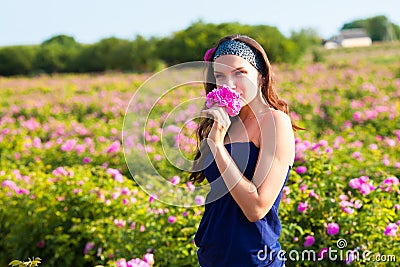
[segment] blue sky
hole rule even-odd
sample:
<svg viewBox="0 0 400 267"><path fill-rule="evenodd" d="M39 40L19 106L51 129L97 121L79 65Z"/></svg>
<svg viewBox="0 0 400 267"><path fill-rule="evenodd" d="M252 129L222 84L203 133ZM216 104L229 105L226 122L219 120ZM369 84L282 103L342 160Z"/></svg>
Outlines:
<svg viewBox="0 0 400 267"><path fill-rule="evenodd" d="M378 15L385 15L393 22L400 26L400 0L337 0L333 1L313 0L271 0L241 1L233 0L229 1L207 0L190 1L174 0L164 1L138 0L71 0L67 1L53 0L3 0L1 5L0 26L0 46L11 45L38 44L51 37L58 34L66 34L74 37L78 42L87 43L94 43L104 38L113 36L119 38L134 39L138 33L146 37L155 36L166 36L175 31L182 30L201 18L205 22L217 23L228 22L238 22L251 25L260 24L275 26L285 35L289 36L292 30L296 31L305 28L314 28L324 39L336 34L342 25L353 20L366 18Z"/></svg>

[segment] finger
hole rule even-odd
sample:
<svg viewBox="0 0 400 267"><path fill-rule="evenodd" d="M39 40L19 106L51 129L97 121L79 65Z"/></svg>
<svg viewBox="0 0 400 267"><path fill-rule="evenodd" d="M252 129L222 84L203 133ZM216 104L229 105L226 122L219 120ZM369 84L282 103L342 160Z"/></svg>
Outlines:
<svg viewBox="0 0 400 267"><path fill-rule="evenodd" d="M215 110L213 113L213 115L218 124L219 124L225 128L229 128L229 127L231 123L229 116L226 112L225 110Z"/></svg>
<svg viewBox="0 0 400 267"><path fill-rule="evenodd" d="M221 119L225 121L229 121L230 123L230 119L228 114L225 108L220 108L216 109L216 111Z"/></svg>
<svg viewBox="0 0 400 267"><path fill-rule="evenodd" d="M214 115L213 115L211 110L209 109L205 109L207 110L203 110L201 111L201 115L207 118L209 118L213 119L214 117Z"/></svg>
<svg viewBox="0 0 400 267"><path fill-rule="evenodd" d="M210 118L218 123L224 122L223 121L223 117L219 111L215 109L210 109L205 112L209 118Z"/></svg>

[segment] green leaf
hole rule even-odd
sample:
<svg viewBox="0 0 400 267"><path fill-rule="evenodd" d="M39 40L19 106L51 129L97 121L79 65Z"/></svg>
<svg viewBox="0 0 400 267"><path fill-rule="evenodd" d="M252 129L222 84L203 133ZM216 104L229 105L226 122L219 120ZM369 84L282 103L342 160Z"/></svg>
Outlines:
<svg viewBox="0 0 400 267"><path fill-rule="evenodd" d="M18 260L14 260L10 262L9 265L14 266L20 265L24 263Z"/></svg>

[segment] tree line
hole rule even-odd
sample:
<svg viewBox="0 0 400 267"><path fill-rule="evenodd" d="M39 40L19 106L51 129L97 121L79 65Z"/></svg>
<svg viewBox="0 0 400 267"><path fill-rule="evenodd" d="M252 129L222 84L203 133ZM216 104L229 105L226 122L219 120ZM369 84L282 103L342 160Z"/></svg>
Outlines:
<svg viewBox="0 0 400 267"><path fill-rule="evenodd" d="M73 72L77 73L113 71L146 72L152 72L171 65L191 61L202 60L205 52L223 36L235 33L245 34L255 39L265 48L271 62L276 63L295 63L301 58L309 47L322 41L313 29L303 29L297 32L292 32L290 37L286 37L275 27L264 25L245 25L237 23L227 23L215 24L199 21L194 23L187 28L162 38L158 37L145 38L139 35L132 40L120 39L114 37L103 39L93 44L80 44L71 36L61 35L55 36L38 45L24 46L11 46L0 48L0 75L4 76L17 75L33 75L43 73L58 73ZM383 31L380 27L375 27L376 21L383 25L389 25L387 19L381 17L358 21L344 25L343 28L365 27L372 33ZM400 36L399 26L393 24L392 31L395 35ZM375 34L374 40L383 40L386 37Z"/></svg>
<svg viewBox="0 0 400 267"><path fill-rule="evenodd" d="M351 21L353 22L346 23L342 26L341 30L356 28L362 28L366 30L372 41L392 41L400 39L400 26L397 25L389 21L389 19L385 16L376 16L371 18L366 19L362 19Z"/></svg>
<svg viewBox="0 0 400 267"><path fill-rule="evenodd" d="M317 34L311 30L304 30L292 34L291 38L286 38L277 28L265 25L259 25L253 26L236 23L211 24L198 21L183 30L176 32L169 36L161 38L155 37L145 38L139 35L133 40L120 39L114 37L103 39L93 44L83 44L76 42L73 37L62 35L55 36L39 45L25 46L12 46L0 48L0 75L6 76L11 75L32 75L40 73L51 73L74 72L78 73L89 72L100 72L113 70L117 71L152 72L166 66L189 61L203 60L204 53L223 36L235 33L245 34L257 39L266 50L272 62L295 62L302 56L309 45L320 42Z"/></svg>

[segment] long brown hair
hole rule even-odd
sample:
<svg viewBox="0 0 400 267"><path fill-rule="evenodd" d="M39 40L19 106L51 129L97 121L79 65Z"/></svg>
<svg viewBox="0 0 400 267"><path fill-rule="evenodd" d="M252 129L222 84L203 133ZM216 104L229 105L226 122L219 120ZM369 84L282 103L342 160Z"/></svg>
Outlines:
<svg viewBox="0 0 400 267"><path fill-rule="evenodd" d="M260 44L248 36L235 34L224 37L219 41L215 47L216 48L222 43L228 40L237 40L246 44L256 50L259 55L265 62L265 69L261 72L263 76L263 83L261 89L263 95L270 106L277 110L280 110L289 115L289 106L284 100L279 97L274 87L274 82L270 63L266 53ZM195 153L194 162L189 180L201 183L205 178L203 171L204 158L209 150L207 145L203 141L208 135L211 129L213 123L213 119L202 117L200 120L196 133L197 137L197 147ZM208 64L206 71L206 82L204 84L206 94L213 90L216 86L214 74L213 64ZM292 126L293 130L303 130L303 129L292 122ZM211 58L215 55L212 53Z"/></svg>

